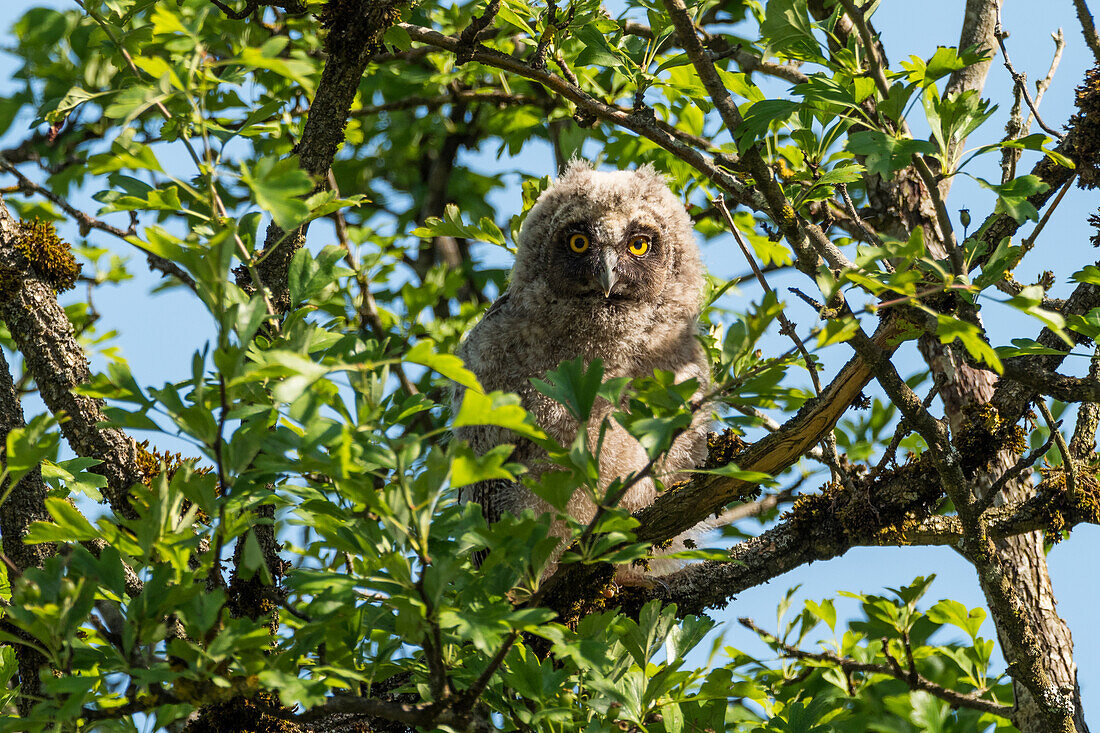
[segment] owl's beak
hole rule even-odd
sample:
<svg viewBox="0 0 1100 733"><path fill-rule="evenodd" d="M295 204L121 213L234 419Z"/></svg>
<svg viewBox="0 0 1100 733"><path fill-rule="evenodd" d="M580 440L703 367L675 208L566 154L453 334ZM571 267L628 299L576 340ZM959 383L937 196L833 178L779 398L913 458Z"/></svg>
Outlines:
<svg viewBox="0 0 1100 733"><path fill-rule="evenodd" d="M600 257L603 267L600 272L600 282L606 297L610 297L611 291L617 281L618 277L616 270L618 259L616 252L612 249L608 248L603 248L600 253Z"/></svg>

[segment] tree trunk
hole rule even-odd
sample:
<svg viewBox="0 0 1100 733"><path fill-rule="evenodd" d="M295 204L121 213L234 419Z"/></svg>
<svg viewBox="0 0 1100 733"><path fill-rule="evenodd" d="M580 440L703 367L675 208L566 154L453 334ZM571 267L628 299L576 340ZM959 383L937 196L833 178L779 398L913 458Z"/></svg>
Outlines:
<svg viewBox="0 0 1100 733"><path fill-rule="evenodd" d="M1075 707L1074 722L1078 733L1087 733L1088 727L1084 720L1070 629L1058 615L1041 532L1035 532L996 541L1001 563L1029 613L1029 620L1043 648L1048 652L1046 672L1059 688L1073 691ZM957 352L957 344L945 345L927 336L920 342L921 350L936 376L946 379L940 392L952 430L956 434L964 419L963 411L969 406L987 403L992 396L996 379L990 372L973 368ZM1039 707L1023 685L1016 683L1014 687L1016 704L1014 722L1023 733L1046 733ZM987 472L976 475L974 481L979 490L987 490L997 478L1015 463L1017 457L1008 450L998 452ZM997 505L1021 500L1033 494L1030 481L1026 478L1008 483L995 501ZM991 612L1005 659L1010 661L1017 656L1012 640L1002 631L1003 622L990 605Z"/></svg>

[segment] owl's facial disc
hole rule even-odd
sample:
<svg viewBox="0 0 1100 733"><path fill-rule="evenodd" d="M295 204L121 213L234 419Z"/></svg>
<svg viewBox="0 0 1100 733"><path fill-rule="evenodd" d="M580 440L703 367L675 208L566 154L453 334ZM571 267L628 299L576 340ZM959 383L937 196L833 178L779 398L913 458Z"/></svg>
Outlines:
<svg viewBox="0 0 1100 733"><path fill-rule="evenodd" d="M610 306L656 299L663 289L667 273L667 251L661 244L655 228L644 220L597 216L589 219L575 220L559 227L551 239L555 244L547 250L548 258L546 273L554 275L548 280L560 296L587 301L594 305Z"/></svg>

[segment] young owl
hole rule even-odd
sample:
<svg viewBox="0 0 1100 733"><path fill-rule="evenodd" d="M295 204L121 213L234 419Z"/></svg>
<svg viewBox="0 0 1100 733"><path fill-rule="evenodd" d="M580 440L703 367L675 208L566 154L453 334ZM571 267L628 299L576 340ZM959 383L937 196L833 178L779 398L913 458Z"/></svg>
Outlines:
<svg viewBox="0 0 1100 733"><path fill-rule="evenodd" d="M586 364L601 358L606 378L651 376L655 368L674 372L678 381L698 379L700 395L709 384L709 366L696 336L704 276L691 221L684 207L650 165L631 171L598 172L586 163L577 161L535 202L518 235L518 251L508 287L457 351L487 391L515 392L543 430L565 446L574 440L579 426L562 405L537 391L530 383L565 361L581 356ZM526 508L549 513L550 507L522 485L506 481L487 481L462 489L461 500L479 502L490 523L506 512L518 515ZM647 466L645 449L612 419L608 425L599 455L600 488ZM454 434L480 454L504 442L517 445L511 459L525 465L536 479L544 470L542 449L497 426L458 427ZM707 410L699 410L690 429L679 437L654 471L665 483L705 460ZM618 504L631 513L653 502L657 489L648 478L633 485ZM596 506L579 490L567 506L568 514L584 523L592 518ZM588 424L593 451L603 421L615 410L606 401L598 400Z"/></svg>

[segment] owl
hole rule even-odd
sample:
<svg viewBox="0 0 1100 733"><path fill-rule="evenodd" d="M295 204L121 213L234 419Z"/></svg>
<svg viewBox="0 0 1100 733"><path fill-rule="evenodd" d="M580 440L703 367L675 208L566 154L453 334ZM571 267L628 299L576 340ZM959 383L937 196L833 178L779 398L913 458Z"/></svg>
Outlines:
<svg viewBox="0 0 1100 733"><path fill-rule="evenodd" d="M703 270L691 220L684 206L669 189L664 179L649 165L630 171L596 171L587 162L575 161L536 201L518 234L518 250L508 285L456 352L487 389L518 393L523 405L547 434L566 446L575 439L580 425L561 404L537 391L530 383L566 361L581 356L585 364L599 358L604 364L604 378L649 376L657 369L674 372L677 382L695 378L701 395L709 384L710 367L696 335L703 288ZM640 443L610 417L617 407L599 398L589 420L588 435L594 452L602 421L609 420L599 453L600 489L647 466L648 458ZM553 509L521 484L505 481L487 481L462 489L460 500L478 502L491 523L505 513L519 514L528 507L539 513ZM479 454L503 443L515 444L512 460L524 464L534 479L547 469L544 451L533 443L497 426L466 426L454 431ZM706 459L707 410L699 410L654 470L665 483ZM655 483L647 478L633 485L618 504L631 513L655 501ZM587 493L579 490L568 503L567 514L584 523L592 518L597 508Z"/></svg>

